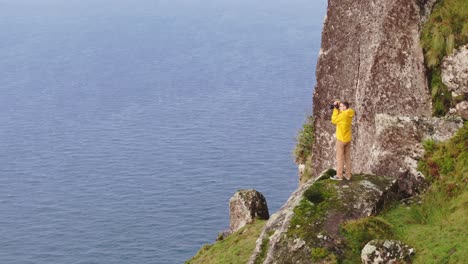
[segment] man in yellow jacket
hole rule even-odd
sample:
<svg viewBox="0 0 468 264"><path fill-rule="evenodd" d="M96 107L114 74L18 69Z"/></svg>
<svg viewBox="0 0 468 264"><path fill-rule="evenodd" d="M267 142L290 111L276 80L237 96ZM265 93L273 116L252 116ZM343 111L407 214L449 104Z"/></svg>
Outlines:
<svg viewBox="0 0 468 264"><path fill-rule="evenodd" d="M336 125L336 137L337 139L336 144L337 174L330 179L337 180L343 180L343 167L345 164L346 172L346 179L349 180L351 179L351 172L352 168L351 161L351 146L352 132L351 130L352 120L355 114L353 109L349 108L349 103L345 101L343 102L335 101L334 106L332 118L331 122Z"/></svg>

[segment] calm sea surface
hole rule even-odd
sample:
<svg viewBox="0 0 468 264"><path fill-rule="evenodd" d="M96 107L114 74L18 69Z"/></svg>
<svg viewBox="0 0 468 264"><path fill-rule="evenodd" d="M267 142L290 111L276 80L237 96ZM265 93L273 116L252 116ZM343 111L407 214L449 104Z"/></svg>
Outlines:
<svg viewBox="0 0 468 264"><path fill-rule="evenodd" d="M311 109L314 74L327 0L235 0L137 0L133 1L99 0L0 0L0 263L59 263L182 263L193 255L205 243L212 243L218 232L229 226L228 201L237 189L254 188L266 195L271 213L278 210L298 184L297 171L292 155L296 134Z"/></svg>

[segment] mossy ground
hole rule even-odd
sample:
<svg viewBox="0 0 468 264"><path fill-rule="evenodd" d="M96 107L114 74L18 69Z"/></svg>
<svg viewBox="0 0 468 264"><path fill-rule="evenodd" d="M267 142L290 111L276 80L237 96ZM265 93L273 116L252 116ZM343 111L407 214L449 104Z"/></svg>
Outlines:
<svg viewBox="0 0 468 264"><path fill-rule="evenodd" d="M247 262L251 255L255 247L255 243L259 236L266 222L265 220L255 220L255 222L244 227L238 231L232 234L224 240L218 241L214 244L210 245L204 245L194 257L186 262L186 264L215 264L224 263L229 264L241 263L243 264Z"/></svg>
<svg viewBox="0 0 468 264"><path fill-rule="evenodd" d="M420 203L409 205L397 204L387 209L381 216L394 226L393 231L398 239L414 247L416 251L414 263L465 263L468 258L468 232L466 226L468 222L468 195L467 191L468 173L468 121L464 126L450 141L444 143L429 141L425 143L426 154L420 162L419 168L432 184L422 196Z"/></svg>
<svg viewBox="0 0 468 264"><path fill-rule="evenodd" d="M367 184L372 184L382 189L391 184L391 180L384 177L357 174L353 176L353 181L333 181L328 178L336 173L334 170L327 170L322 177L304 192L303 197L299 204L294 210L294 215L290 223L290 227L287 234L291 241L297 238L304 240L311 249L310 260L314 263L343 263L356 263L360 262L360 251L365 244L370 240L376 238L387 238L391 228L389 224L384 220L379 218L366 218L362 220L348 222L340 229L340 235L346 238L343 245L344 251L338 255L332 250L327 247L327 243L320 239L317 235L337 237L335 233L327 233L333 221L340 221L347 218L352 218L356 209L351 205L358 199L362 199L362 194ZM337 216L337 219L331 219L332 216ZM347 259L352 262L347 262Z"/></svg>
<svg viewBox="0 0 468 264"><path fill-rule="evenodd" d="M304 192L304 198L300 201L299 205L294 208L294 215L290 223L290 227L287 233L288 237L295 238L300 238L310 244L314 244L317 239L319 232L323 230L321 225L330 209L334 208L335 209L339 208L337 193L333 183L326 181L316 181L309 189Z"/></svg>

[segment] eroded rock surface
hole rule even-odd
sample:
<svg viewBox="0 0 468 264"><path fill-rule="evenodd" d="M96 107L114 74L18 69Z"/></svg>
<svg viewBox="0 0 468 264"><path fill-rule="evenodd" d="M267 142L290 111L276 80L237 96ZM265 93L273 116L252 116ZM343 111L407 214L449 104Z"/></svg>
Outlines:
<svg viewBox="0 0 468 264"><path fill-rule="evenodd" d="M442 62L441 69L441 73L442 81L452 93L454 97L468 94L468 45L464 45L457 50L451 55L445 57Z"/></svg>
<svg viewBox="0 0 468 264"><path fill-rule="evenodd" d="M369 151L366 157L377 161L371 167L372 171L378 174L384 174L392 177L398 179L399 189L405 196L409 196L413 195L423 181L423 176L416 170L418 161L424 155L423 141L429 139L437 141L445 141L452 137L463 125L463 120L458 117L431 118L409 117L400 117L383 114L377 114L375 126L375 143Z"/></svg>
<svg viewBox="0 0 468 264"><path fill-rule="evenodd" d="M339 233L339 225L345 221L375 215L386 201L396 194L396 181L390 177L371 175L353 175L352 181L333 181L328 177L335 172L330 170L317 179L313 179L302 185L290 197L284 206L270 218L257 241L255 250L248 263L312 263L311 252L313 248L322 248L334 254L340 255L343 239Z"/></svg>
<svg viewBox="0 0 468 264"><path fill-rule="evenodd" d="M455 109L455 114L461 117L466 120L468 120L468 101L463 101L461 102L456 104Z"/></svg>
<svg viewBox="0 0 468 264"><path fill-rule="evenodd" d="M238 190L230 200L230 230L232 233L235 232L247 224L252 223L255 218L265 220L269 220L269 213L267 203L265 197L259 192L255 190Z"/></svg>
<svg viewBox="0 0 468 264"><path fill-rule="evenodd" d="M426 78L423 54L419 40L420 25L433 1L400 0L384 1L362 0L329 0L327 16L322 35L322 45L316 72L317 83L313 100L315 123L315 142L313 150L313 173L316 177L324 169L334 166L335 126L330 123L331 112L328 108L329 103L336 98L350 101L352 107L356 112L353 128L353 141L352 146L353 172L377 174L377 171L389 170L385 162L381 162L374 156L369 155L370 151L384 139L376 133L376 115L383 113L393 116L431 117L431 99Z"/></svg>
<svg viewBox="0 0 468 264"><path fill-rule="evenodd" d="M362 263L367 264L402 263L411 263L411 257L414 253L414 249L400 241L392 240L373 240L366 244L362 251L361 256Z"/></svg>

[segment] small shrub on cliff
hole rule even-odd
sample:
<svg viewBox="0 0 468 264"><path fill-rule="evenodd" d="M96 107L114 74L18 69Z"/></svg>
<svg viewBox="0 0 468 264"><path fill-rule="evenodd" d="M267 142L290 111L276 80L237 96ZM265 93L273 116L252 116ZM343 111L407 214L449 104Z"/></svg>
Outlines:
<svg viewBox="0 0 468 264"><path fill-rule="evenodd" d="M297 138L297 142L296 147L294 151L296 164L305 164L307 160L312 154L312 146L314 142L314 129L313 125L314 119L312 116L309 116L306 123L302 126L304 127L299 131Z"/></svg>

